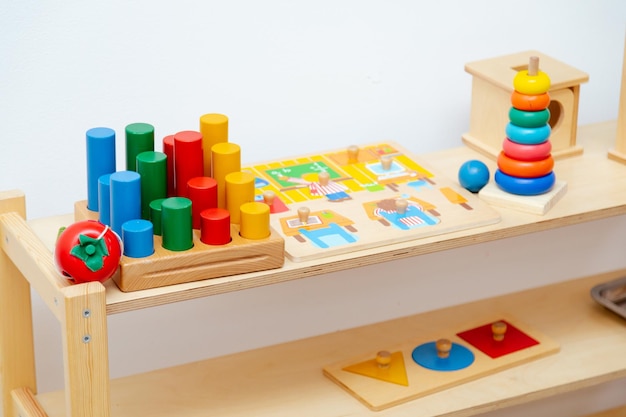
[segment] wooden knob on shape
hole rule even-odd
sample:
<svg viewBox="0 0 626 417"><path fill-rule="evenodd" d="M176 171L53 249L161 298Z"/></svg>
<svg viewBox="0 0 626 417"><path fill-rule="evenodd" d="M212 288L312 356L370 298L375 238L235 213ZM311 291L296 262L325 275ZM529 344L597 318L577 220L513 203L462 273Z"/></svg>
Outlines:
<svg viewBox="0 0 626 417"><path fill-rule="evenodd" d="M309 213L310 215L310 209L307 207L299 207L297 211L299 220L301 223L306 224L308 223Z"/></svg>
<svg viewBox="0 0 626 417"><path fill-rule="evenodd" d="M396 199L395 202L396 210L398 214L405 214L408 206L408 201L405 199Z"/></svg>
<svg viewBox="0 0 626 417"><path fill-rule="evenodd" d="M438 357L444 359L449 357L450 351L452 347L452 343L450 340L446 339L440 339L435 342Z"/></svg>
<svg viewBox="0 0 626 417"><path fill-rule="evenodd" d="M383 170L387 171L390 170L392 165L393 159L390 155L383 155L380 159L380 160Z"/></svg>
<svg viewBox="0 0 626 417"><path fill-rule="evenodd" d="M347 148L348 160L349 163L354 163L358 162L359 147L355 145L352 145Z"/></svg>
<svg viewBox="0 0 626 417"><path fill-rule="evenodd" d="M501 321L496 322L491 325L492 330L493 338L496 341L501 341L504 339L506 331L507 331L507 324Z"/></svg>
<svg viewBox="0 0 626 417"><path fill-rule="evenodd" d="M390 366L391 362L391 353L388 351L381 351L377 353L376 357L376 361L377 365L381 368L386 368Z"/></svg>
<svg viewBox="0 0 626 417"><path fill-rule="evenodd" d="M273 204L276 194L272 191L265 191L263 194L263 199L264 203L270 206L270 208Z"/></svg>
<svg viewBox="0 0 626 417"><path fill-rule="evenodd" d="M324 171L323 171L318 174L318 181L320 184L320 185L324 186L328 185L328 184L330 180L330 175L328 172Z"/></svg>

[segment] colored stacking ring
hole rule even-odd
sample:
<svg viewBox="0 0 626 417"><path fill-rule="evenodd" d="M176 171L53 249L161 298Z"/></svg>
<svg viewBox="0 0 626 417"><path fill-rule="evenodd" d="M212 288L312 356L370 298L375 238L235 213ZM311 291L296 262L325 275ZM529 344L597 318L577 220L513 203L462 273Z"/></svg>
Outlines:
<svg viewBox="0 0 626 417"><path fill-rule="evenodd" d="M521 178L508 175L499 170L496 170L494 178L499 187L503 190L511 194L530 196L543 194L551 190L554 185L556 178L554 172L552 172L545 176L533 178Z"/></svg>
<svg viewBox="0 0 626 417"><path fill-rule="evenodd" d="M550 97L548 93L541 94L535 95L529 95L523 94L517 91L514 91L511 96L511 103L514 108L524 111L535 111L542 110L548 107L550 101Z"/></svg>
<svg viewBox="0 0 626 417"><path fill-rule="evenodd" d="M503 142L502 148L504 152L508 157L522 161L535 161L547 158L551 152L552 146L549 140L540 144L532 145L528 145L516 143L507 138Z"/></svg>
<svg viewBox="0 0 626 417"><path fill-rule="evenodd" d="M550 85L550 78L544 71L538 71L536 75L533 76L529 75L527 70L523 70L518 72L514 78L513 83L515 90L523 94L534 95L542 94L548 92Z"/></svg>
<svg viewBox="0 0 626 417"><path fill-rule="evenodd" d="M511 123L508 123L505 130L506 131L506 135L511 141L522 144L531 145L541 144L549 139L551 132L551 128L547 124L541 127L535 128L526 128L515 125Z"/></svg>
<svg viewBox="0 0 626 417"><path fill-rule="evenodd" d="M532 178L545 176L551 172L554 166L554 161L551 155L544 159L535 161L522 161L510 158L503 152L501 152L498 157L497 162L498 167L502 172L511 176L525 178Z"/></svg>
<svg viewBox="0 0 626 417"><path fill-rule="evenodd" d="M516 107L511 107L509 114L509 119L512 124L522 127L526 127L531 128L540 127L548 123L550 116L550 112L547 108L542 110L536 111L525 111L514 108Z"/></svg>

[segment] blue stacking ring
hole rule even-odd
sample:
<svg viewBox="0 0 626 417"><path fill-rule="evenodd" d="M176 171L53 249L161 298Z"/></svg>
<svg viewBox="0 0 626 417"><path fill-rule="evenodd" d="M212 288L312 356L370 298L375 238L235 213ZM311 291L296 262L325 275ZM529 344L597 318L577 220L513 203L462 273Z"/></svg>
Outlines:
<svg viewBox="0 0 626 417"><path fill-rule="evenodd" d="M497 169L494 176L494 180L501 189L512 194L529 196L542 194L551 190L556 180L554 172L551 172L544 176L532 178L522 178L508 175Z"/></svg>
<svg viewBox="0 0 626 417"><path fill-rule="evenodd" d="M551 133L551 129L549 124L540 127L532 128L517 126L512 123L508 123L506 127L506 136L512 141L520 144L533 145L542 143L548 140Z"/></svg>

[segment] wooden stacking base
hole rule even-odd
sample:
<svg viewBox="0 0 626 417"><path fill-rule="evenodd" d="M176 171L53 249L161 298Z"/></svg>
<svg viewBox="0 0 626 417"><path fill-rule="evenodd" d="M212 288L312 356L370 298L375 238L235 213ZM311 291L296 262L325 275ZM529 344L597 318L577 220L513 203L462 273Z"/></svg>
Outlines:
<svg viewBox="0 0 626 417"><path fill-rule="evenodd" d="M242 238L239 234L239 225L231 224L231 242L225 245L215 246L203 244L200 240L200 233L195 229L193 238L194 246L190 250L178 252L162 248L160 235L154 237L155 253L149 257L139 258L122 257L119 270L113 278L120 290L128 292L214 278L279 268L284 265L284 239L272 230L268 238L256 240ZM87 209L85 201L75 203L75 220L97 219L97 213Z"/></svg>
<svg viewBox="0 0 626 417"><path fill-rule="evenodd" d="M567 192L567 183L562 181L557 180L553 188L550 192L544 194L533 196L523 196L511 194L502 190L493 182L488 183L484 188L480 190L479 195L480 199L492 205L516 210L528 213L542 215L546 214Z"/></svg>
<svg viewBox="0 0 626 417"><path fill-rule="evenodd" d="M374 377L356 373L349 370L376 357L377 352L372 352L324 367L324 374L345 389L372 410L378 411L458 385L527 362L558 352L560 348L559 344L532 328L506 316L489 316L488 318L450 329L443 329L437 334L425 335L399 346L392 347L380 346L390 352L401 352L403 356L408 386L383 380L380 374ZM512 350L512 352L493 358L484 353L477 347L461 338L458 334L469 330L473 331L487 324L500 320L504 320L525 335L539 342L531 346ZM415 347L443 338L470 350L474 355L474 360L472 364L460 370L448 371L431 370L417 364L411 356ZM393 361L388 369L393 369ZM487 339L486 344L491 343Z"/></svg>

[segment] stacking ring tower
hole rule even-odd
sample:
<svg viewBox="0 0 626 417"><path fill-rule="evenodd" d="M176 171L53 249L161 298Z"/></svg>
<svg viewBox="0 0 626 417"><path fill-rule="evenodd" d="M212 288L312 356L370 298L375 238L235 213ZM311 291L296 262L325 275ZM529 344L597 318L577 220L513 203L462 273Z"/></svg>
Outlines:
<svg viewBox="0 0 626 417"><path fill-rule="evenodd" d="M549 91L551 82L549 76L539 69L539 58L535 56L529 58L528 69L519 71L513 79L514 91L511 96L511 107L509 113L509 122L506 126L506 137L502 145L502 150L497 159L498 168L495 173L494 179L499 188L508 193L517 195L528 196L540 195L549 192L554 186L556 179L553 169L554 161L551 152L552 147L550 141L551 128L549 124L550 114L548 107L550 102Z"/></svg>

